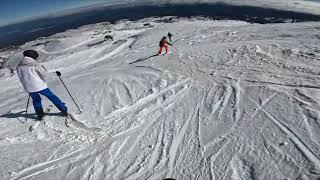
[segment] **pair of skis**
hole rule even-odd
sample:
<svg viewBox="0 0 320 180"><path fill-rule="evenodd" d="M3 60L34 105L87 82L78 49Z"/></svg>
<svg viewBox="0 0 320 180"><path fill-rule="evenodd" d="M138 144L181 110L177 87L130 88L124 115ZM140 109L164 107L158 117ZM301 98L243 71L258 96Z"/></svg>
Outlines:
<svg viewBox="0 0 320 180"><path fill-rule="evenodd" d="M61 114L60 118L61 116L63 118L65 122L65 126L69 128L74 128L85 131L90 132L99 132L102 130L99 128L93 127L89 127L87 126L82 122L78 120L77 119L74 114L68 113L68 114L66 117ZM46 115L48 116L44 116L42 120L38 120L33 123L29 128L30 133L41 126L47 127L47 122L50 120L46 118L50 115ZM58 114L57 116L59 116ZM48 114L48 111L47 112Z"/></svg>
<svg viewBox="0 0 320 180"><path fill-rule="evenodd" d="M46 123L48 115L45 115L41 120L37 120L29 127L29 131L31 132L38 128L42 125L46 126ZM65 125L68 127L70 127L70 123L71 124L75 121L77 121L73 115L69 113L68 114L67 116L62 116L61 114L61 117L63 117L65 121ZM59 116L58 114L57 116Z"/></svg>

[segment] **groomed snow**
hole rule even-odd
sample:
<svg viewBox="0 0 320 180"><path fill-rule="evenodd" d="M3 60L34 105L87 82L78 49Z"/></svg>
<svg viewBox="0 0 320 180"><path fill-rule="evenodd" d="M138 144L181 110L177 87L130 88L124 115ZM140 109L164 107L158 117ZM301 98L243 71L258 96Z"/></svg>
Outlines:
<svg viewBox="0 0 320 180"><path fill-rule="evenodd" d="M49 85L57 95L65 101L74 117L74 121L57 116L58 110L43 97L44 106L49 115L38 126L34 125L33 109L30 102L28 119L26 123L24 112L28 96L23 90L15 74L11 78L8 70L0 69L0 179L115 179L161 179L165 178L188 179L320 179L320 80L320 33L320 23L304 23L260 25L234 21L215 21L197 18L189 19L174 19L174 23L163 23L154 17L135 22L123 21L113 25L106 23L85 26L25 44L20 49L32 48L40 51L42 64L51 72L61 71L63 79L83 111L83 115L79 113L57 77L52 72L49 78ZM169 31L173 33L173 46L169 55L151 57L158 49L158 41ZM104 40L105 35L113 35L114 41ZM7 57L13 52L3 51L0 56Z"/></svg>

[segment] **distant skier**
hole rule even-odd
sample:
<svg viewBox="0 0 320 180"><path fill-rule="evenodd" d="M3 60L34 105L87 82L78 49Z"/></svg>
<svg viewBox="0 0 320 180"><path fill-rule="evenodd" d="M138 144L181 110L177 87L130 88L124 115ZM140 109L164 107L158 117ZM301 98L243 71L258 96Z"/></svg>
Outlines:
<svg viewBox="0 0 320 180"><path fill-rule="evenodd" d="M169 31L167 35L170 41L171 43L172 41L172 39L171 39L173 35L172 35Z"/></svg>
<svg viewBox="0 0 320 180"><path fill-rule="evenodd" d="M44 74L36 60L37 59L39 55L37 51L33 50L27 50L23 52L24 59L18 64L17 69L17 74L26 92L28 92L32 99L34 108L39 120L41 120L45 114L44 113L42 105L41 100L40 94L46 97L61 111L62 115L67 116L68 114L67 108L63 102L54 94L48 88L47 84L44 77Z"/></svg>
<svg viewBox="0 0 320 180"><path fill-rule="evenodd" d="M159 43L160 48L158 52L158 55L161 54L163 48L165 48L166 52L167 55L168 51L168 45L172 45L172 44L168 42L166 36L164 36Z"/></svg>

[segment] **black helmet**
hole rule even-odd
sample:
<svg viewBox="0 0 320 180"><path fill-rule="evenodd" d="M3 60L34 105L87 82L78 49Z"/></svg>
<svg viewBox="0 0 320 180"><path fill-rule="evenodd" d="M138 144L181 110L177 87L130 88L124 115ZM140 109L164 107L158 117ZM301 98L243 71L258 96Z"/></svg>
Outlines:
<svg viewBox="0 0 320 180"><path fill-rule="evenodd" d="M34 50L27 50L23 52L23 55L27 57L34 58L32 59L37 59L39 56L38 52Z"/></svg>

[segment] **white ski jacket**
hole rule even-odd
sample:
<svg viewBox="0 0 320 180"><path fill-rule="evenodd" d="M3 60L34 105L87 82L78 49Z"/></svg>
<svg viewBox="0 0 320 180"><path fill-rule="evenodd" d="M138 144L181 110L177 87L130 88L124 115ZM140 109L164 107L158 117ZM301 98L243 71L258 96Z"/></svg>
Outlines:
<svg viewBox="0 0 320 180"><path fill-rule="evenodd" d="M43 72L35 59L28 57L24 57L24 58L19 64L17 68L17 74L20 80L20 81L24 88L28 93L37 92L38 92L47 88L47 84L44 77L44 72Z"/></svg>

